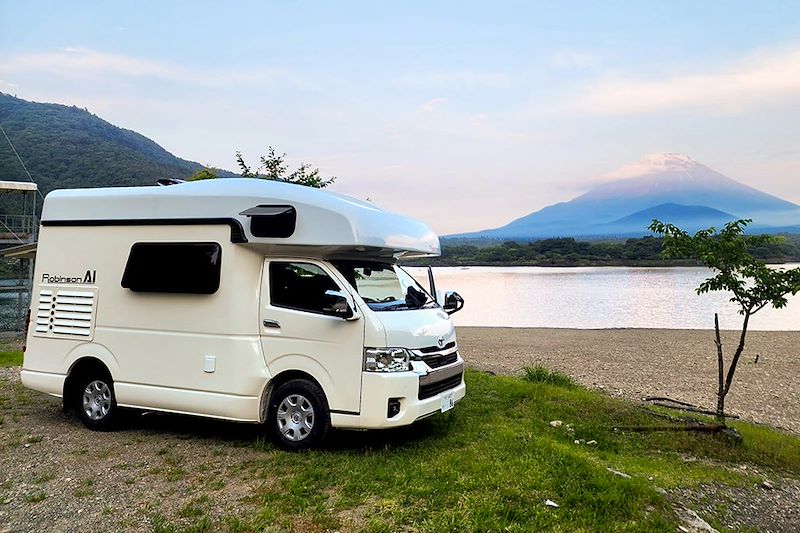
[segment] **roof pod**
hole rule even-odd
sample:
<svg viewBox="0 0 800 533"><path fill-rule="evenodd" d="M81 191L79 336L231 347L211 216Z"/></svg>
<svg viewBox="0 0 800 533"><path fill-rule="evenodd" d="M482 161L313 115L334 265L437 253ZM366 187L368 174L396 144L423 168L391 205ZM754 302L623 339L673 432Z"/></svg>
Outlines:
<svg viewBox="0 0 800 533"><path fill-rule="evenodd" d="M360 252L368 255L402 257L427 257L440 255L439 238L426 224L382 209L373 204L340 194L283 182L249 178L221 178L161 186L55 190L46 196L42 214L42 225L114 225L203 223L228 223L232 229L232 239L245 245L267 249L275 247L322 247L327 255L348 255ZM263 232L252 233L256 217L285 214L289 206L295 210L295 225L289 236L265 237Z"/></svg>

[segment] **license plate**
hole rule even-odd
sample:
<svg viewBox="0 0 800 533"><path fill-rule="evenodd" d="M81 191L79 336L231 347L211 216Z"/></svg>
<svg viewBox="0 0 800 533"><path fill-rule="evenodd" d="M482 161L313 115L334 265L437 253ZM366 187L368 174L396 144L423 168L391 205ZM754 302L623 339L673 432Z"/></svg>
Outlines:
<svg viewBox="0 0 800 533"><path fill-rule="evenodd" d="M453 408L455 403L454 399L453 392L448 392L441 394L441 412L445 412Z"/></svg>

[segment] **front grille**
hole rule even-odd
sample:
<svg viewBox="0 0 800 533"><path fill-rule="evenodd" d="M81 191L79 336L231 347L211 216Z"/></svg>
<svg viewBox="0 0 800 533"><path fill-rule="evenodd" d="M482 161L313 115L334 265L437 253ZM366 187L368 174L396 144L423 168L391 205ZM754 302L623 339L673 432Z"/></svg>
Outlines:
<svg viewBox="0 0 800 533"><path fill-rule="evenodd" d="M453 341L442 347L434 346L425 347L417 350L423 354L427 354L436 352L445 351L455 347L456 345L455 341Z"/></svg>
<svg viewBox="0 0 800 533"><path fill-rule="evenodd" d="M439 368L439 367L451 364L457 361L458 355L458 351L447 354L440 354L424 357L421 359L431 368Z"/></svg>
<svg viewBox="0 0 800 533"><path fill-rule="evenodd" d="M456 387L462 382L463 372L459 372L459 373L451 377L436 382L423 385L421 384L419 388L418 399L422 400L428 398L435 396L440 393Z"/></svg>

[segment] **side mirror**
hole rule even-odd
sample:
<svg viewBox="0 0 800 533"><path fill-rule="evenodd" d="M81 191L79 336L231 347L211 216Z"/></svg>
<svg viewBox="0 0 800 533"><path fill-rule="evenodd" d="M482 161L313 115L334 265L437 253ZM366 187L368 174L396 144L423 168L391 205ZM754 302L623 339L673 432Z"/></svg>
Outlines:
<svg viewBox="0 0 800 533"><path fill-rule="evenodd" d="M328 290L325 294L325 304L323 308L323 314L336 317L346 320L354 320L358 319L358 316L353 309L347 297L342 291Z"/></svg>
<svg viewBox="0 0 800 533"><path fill-rule="evenodd" d="M451 315L460 310L464 307L464 300L457 292L449 291L445 293L443 308L444 311Z"/></svg>

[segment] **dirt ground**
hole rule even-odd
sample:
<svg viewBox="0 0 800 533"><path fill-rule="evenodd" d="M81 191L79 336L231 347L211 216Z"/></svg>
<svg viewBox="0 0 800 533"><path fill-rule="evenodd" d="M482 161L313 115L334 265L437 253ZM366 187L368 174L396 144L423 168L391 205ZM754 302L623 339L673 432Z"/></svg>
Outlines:
<svg viewBox="0 0 800 533"><path fill-rule="evenodd" d="M458 329L457 333L462 355L470 366L505 374L519 374L523 367L539 364L568 374L584 385L605 390L612 394L638 399L648 396L664 396L712 409L716 407L717 365L713 331L699 330L635 329L587 330L532 328L488 328L469 327ZM800 332L753 331L748 334L745 351L741 359L726 403L727 411L743 418L800 433ZM738 342L737 332L723 332L723 344L728 362Z"/></svg>
<svg viewBox="0 0 800 533"><path fill-rule="evenodd" d="M95 531L158 531L161 524L197 526L201 516L236 517L257 506L258 487L264 480L256 475L257 463L273 452L258 450L252 443L261 437L257 426L161 414L127 415L122 430L105 433L87 431L76 417L61 410L61 400L22 388L17 367L0 370L0 532L65 532L89 526Z"/></svg>
<svg viewBox="0 0 800 533"><path fill-rule="evenodd" d="M263 430L254 426L163 414L129 415L121 431L99 434L85 430L75 417L60 410L60 400L21 387L18 368L0 369L0 532L69 531L89 526L96 531L170 531L172 526L189 530L213 530L258 511L261 493L271 476L263 470L275 450L270 445L259 446ZM459 328L458 335L463 355L471 367L516 375L526 365L540 364L569 374L582 383L633 399L649 395L664 395L712 408L717 378L713 337L710 331L642 330L586 330ZM800 332L753 332L729 399L730 411L745 418L800 432ZM783 485L780 502L774 497L759 501L763 489L750 487L726 494L720 487L703 487L671 496L700 510L703 505L723 500L738 511L728 524L739 530L741 515L749 518L746 527L781 532L786 524L796 524L800 487L795 479L774 480ZM732 332L723 339L728 350L735 342ZM212 527L203 525L204 516L214 520Z"/></svg>

